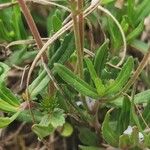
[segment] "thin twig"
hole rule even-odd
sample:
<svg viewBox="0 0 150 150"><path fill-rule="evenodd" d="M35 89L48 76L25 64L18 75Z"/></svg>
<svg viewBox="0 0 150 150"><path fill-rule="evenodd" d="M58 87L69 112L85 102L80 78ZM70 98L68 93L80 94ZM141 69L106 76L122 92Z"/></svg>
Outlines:
<svg viewBox="0 0 150 150"><path fill-rule="evenodd" d="M25 123L21 123L21 124L18 128L16 132L13 133L3 140L0 142L6 144L8 142L13 140L11 139L15 139L16 136L17 138L17 136L21 131L25 125L27 123L23 122Z"/></svg>
<svg viewBox="0 0 150 150"><path fill-rule="evenodd" d="M10 43L6 46L6 50L7 49L12 46L19 45L23 45L34 44L36 42L35 39L28 39L26 40L20 40L14 41ZM50 40L48 39L50 38L41 38L43 42L46 41Z"/></svg>
<svg viewBox="0 0 150 150"><path fill-rule="evenodd" d="M30 2L37 3L39 4L48 6L49 5L55 6L63 9L64 10L68 11L69 13L70 11L70 9L62 5L58 4L55 2L48 1L44 0L26 0L26 2Z"/></svg>
<svg viewBox="0 0 150 150"><path fill-rule="evenodd" d="M129 89L132 84L136 81L138 77L141 73L143 69L144 69L148 62L150 55L150 47L149 50L147 53L146 55L145 53L145 55L140 63L138 67L131 78L127 83L125 87L123 88L122 92L124 92L128 89Z"/></svg>
<svg viewBox="0 0 150 150"><path fill-rule="evenodd" d="M142 120L147 128L148 129L150 130L149 126L146 122L144 118L137 105L135 105L136 108Z"/></svg>
<svg viewBox="0 0 150 150"><path fill-rule="evenodd" d="M68 22L71 20L71 16L72 16L70 12L70 16L69 14L65 19L62 24L63 26Z"/></svg>
<svg viewBox="0 0 150 150"><path fill-rule="evenodd" d="M70 9L62 5L58 4L55 2L51 2L44 0L24 0L27 2L31 2L36 3L42 5L51 6L55 6L60 8L66 11L70 12ZM12 2L8 3L0 4L0 10L5 9L9 7L13 7L11 6L18 4L17 0L16 2Z"/></svg>
<svg viewBox="0 0 150 150"><path fill-rule="evenodd" d="M22 76L21 76L20 89L22 87L25 75L27 69L29 69L29 65L26 65L23 70Z"/></svg>
<svg viewBox="0 0 150 150"><path fill-rule="evenodd" d="M0 10L5 9L9 7L11 7L16 4L18 3L16 2L12 2L8 3L0 4Z"/></svg>
<svg viewBox="0 0 150 150"><path fill-rule="evenodd" d="M95 55L93 52L85 48L84 47L84 52L92 57L96 56Z"/></svg>
<svg viewBox="0 0 150 150"><path fill-rule="evenodd" d="M105 64L111 67L116 69L121 70L121 68L108 62Z"/></svg>
<svg viewBox="0 0 150 150"><path fill-rule="evenodd" d="M43 66L49 77L52 81L56 89L62 94L62 91L57 82L57 81L54 77L52 73L48 67L44 62L43 65Z"/></svg>

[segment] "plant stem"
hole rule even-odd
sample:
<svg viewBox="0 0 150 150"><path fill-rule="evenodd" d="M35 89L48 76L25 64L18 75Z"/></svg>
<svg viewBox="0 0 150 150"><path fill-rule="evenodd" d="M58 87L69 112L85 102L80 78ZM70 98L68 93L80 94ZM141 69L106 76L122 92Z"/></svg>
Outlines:
<svg viewBox="0 0 150 150"><path fill-rule="evenodd" d="M82 39L83 26L82 28L83 24L83 15L84 14L80 13L80 9L83 7L79 4L80 0L78 0L78 1L77 5L75 0L70 1L72 2L72 10L71 8L72 12L73 25L75 37L75 42L77 54L77 59L78 73L81 79L82 77L83 79L83 39L82 41L83 37ZM81 30L81 34L80 32Z"/></svg>
<svg viewBox="0 0 150 150"><path fill-rule="evenodd" d="M79 65L82 65L81 67L82 71L80 72L81 74L81 78L83 78L83 60L84 51L83 53L84 49L84 25L83 10L83 0L78 0L78 8L79 14L78 18L79 30L78 28L80 43L80 50L79 50L81 54L80 58L82 62L82 64Z"/></svg>
<svg viewBox="0 0 150 150"><path fill-rule="evenodd" d="M80 78L83 79L83 62L84 46L84 25L83 10L82 11L83 7L83 0L78 0L78 1L77 5L75 0L71 0L72 4L71 3L72 9L71 7L72 13L73 25L75 37L75 42L77 54L77 68L78 66L77 70ZM83 104L88 111L89 109L84 96L81 95L81 99L83 103Z"/></svg>
<svg viewBox="0 0 150 150"><path fill-rule="evenodd" d="M39 49L41 49L43 47L43 43L39 33L36 26L34 21L26 4L24 1L25 0L18 0L18 2L20 6L25 17L31 32L36 42ZM28 90L26 90L28 104L30 112L32 117L33 123L35 122L34 115L31 109L30 102L30 96ZM41 56L42 62L44 62L43 55L45 56L45 60L46 58L46 54L44 54Z"/></svg>
<svg viewBox="0 0 150 150"><path fill-rule="evenodd" d="M41 49L43 45L41 38L36 26L34 21L27 6L24 1L25 0L18 0L18 2L26 19L27 22L31 32L32 32L32 34L36 41L39 49Z"/></svg>
<svg viewBox="0 0 150 150"><path fill-rule="evenodd" d="M41 49L43 47L43 43L40 35L37 28L35 23L26 4L24 1L25 0L18 0L18 2L21 8L26 20L32 34L36 42L39 49ZM46 53L43 53L43 54L41 57L43 63L45 59L46 61L47 59ZM28 88L28 83L27 86Z"/></svg>

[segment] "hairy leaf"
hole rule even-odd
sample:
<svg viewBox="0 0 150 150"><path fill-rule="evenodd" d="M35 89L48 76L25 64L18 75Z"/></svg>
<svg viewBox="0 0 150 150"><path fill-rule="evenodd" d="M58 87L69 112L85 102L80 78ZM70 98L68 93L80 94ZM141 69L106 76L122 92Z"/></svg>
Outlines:
<svg viewBox="0 0 150 150"><path fill-rule="evenodd" d="M79 132L80 132L79 134L79 138L82 143L89 146L97 146L98 144L98 137L95 133L91 131L87 128L79 128Z"/></svg>
<svg viewBox="0 0 150 150"><path fill-rule="evenodd" d="M131 104L130 100L126 97L124 97L123 101L123 105L121 109L121 112L119 118L117 127L117 131L121 134L124 132L122 131L125 131L129 125L130 121L130 117L126 117L129 116L130 116L130 112Z"/></svg>
<svg viewBox="0 0 150 150"><path fill-rule="evenodd" d="M55 109L55 111L50 114L47 114L44 116L39 124L34 124L32 127L33 132L35 132L38 136L41 140L42 139L52 133L57 127L62 126L65 122L63 111L60 109Z"/></svg>
<svg viewBox="0 0 150 150"><path fill-rule="evenodd" d="M20 112L19 110L18 112L16 112L13 116L9 118L10 117L0 117L0 128L3 128L7 126L11 123L16 119Z"/></svg>
<svg viewBox="0 0 150 150"><path fill-rule="evenodd" d="M0 100L0 110L7 112L17 112L19 108L20 107L16 107L1 99Z"/></svg>
<svg viewBox="0 0 150 150"><path fill-rule="evenodd" d="M135 95L134 98L134 103L137 104L148 103L150 100L150 90L145 90L147 91L144 91ZM121 98L118 98L110 103L114 104L119 107L122 107L123 103L123 97L119 97Z"/></svg>
<svg viewBox="0 0 150 150"><path fill-rule="evenodd" d="M8 89L4 84L0 84L0 98L6 102L13 106L18 107L20 103L18 97L14 95L11 91L11 90Z"/></svg>
<svg viewBox="0 0 150 150"><path fill-rule="evenodd" d="M108 48L109 40L107 39L99 48L96 53L94 61L94 67L99 77L100 76L101 76L102 71L104 68L105 64L107 60L108 54Z"/></svg>
<svg viewBox="0 0 150 150"><path fill-rule="evenodd" d="M126 62L123 66L121 72L120 70L119 74L114 82L106 87L106 94L114 94L119 91L121 90L121 89L125 84L128 80L131 74L131 72L133 68L134 63L133 62L133 58L131 57L129 57Z"/></svg>
<svg viewBox="0 0 150 150"><path fill-rule="evenodd" d="M93 65L89 58L87 58L85 59L86 63L86 64L90 73L90 75L96 87L97 91L100 96L104 96L103 95L105 91L105 87L102 82L102 80L98 77Z"/></svg>
<svg viewBox="0 0 150 150"><path fill-rule="evenodd" d="M95 89L88 84L84 81L78 77L78 76L73 73L67 68L64 66L60 64L55 64L54 67L54 69L62 79L75 89L82 94L93 98L97 99L99 96Z"/></svg>
<svg viewBox="0 0 150 150"><path fill-rule="evenodd" d="M117 133L117 132L114 131L111 127L109 123L110 123L110 113L109 110L105 116L105 118L102 125L102 135L105 141L109 144L113 146L118 146L119 137Z"/></svg>
<svg viewBox="0 0 150 150"><path fill-rule="evenodd" d="M127 37L127 41L130 42L139 36L143 30L144 26L144 21L141 21L139 25L130 33L129 33Z"/></svg>
<svg viewBox="0 0 150 150"><path fill-rule="evenodd" d="M104 150L104 149L97 147L89 146L85 146L79 145L79 149L82 150Z"/></svg>
<svg viewBox="0 0 150 150"><path fill-rule="evenodd" d="M42 139L47 136L51 134L52 132L53 134L54 129L50 124L48 125L38 124L34 124L32 127L32 131L37 134L37 136L41 139Z"/></svg>
<svg viewBox="0 0 150 150"><path fill-rule="evenodd" d="M4 63L0 62L0 83L1 85L3 81L4 82L5 79L10 68L9 66Z"/></svg>

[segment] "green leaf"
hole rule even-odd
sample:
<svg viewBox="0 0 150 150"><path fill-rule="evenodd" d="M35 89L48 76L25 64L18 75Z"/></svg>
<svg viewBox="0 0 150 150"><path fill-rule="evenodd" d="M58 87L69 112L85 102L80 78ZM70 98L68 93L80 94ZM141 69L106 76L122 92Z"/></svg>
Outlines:
<svg viewBox="0 0 150 150"><path fill-rule="evenodd" d="M73 128L71 124L67 123L66 122L63 126L63 128L61 132L61 135L65 137L67 137L71 136L73 132Z"/></svg>
<svg viewBox="0 0 150 150"><path fill-rule="evenodd" d="M108 48L109 40L107 39L99 48L96 53L94 60L94 67L99 77L101 76L102 71L104 68L105 64L107 60L108 54Z"/></svg>
<svg viewBox="0 0 150 150"><path fill-rule="evenodd" d="M79 145L79 149L82 150L104 150L104 149L97 147L89 146L85 146Z"/></svg>
<svg viewBox="0 0 150 150"><path fill-rule="evenodd" d="M123 28L124 33L128 33L127 32L129 28L129 24L127 20L127 16L125 14L122 18L121 24L122 30Z"/></svg>
<svg viewBox="0 0 150 150"><path fill-rule="evenodd" d="M74 45L73 47L74 43L74 39L72 39L69 44L66 50L63 54L58 61L58 63L64 64L67 60L69 60L74 51Z"/></svg>
<svg viewBox="0 0 150 150"><path fill-rule="evenodd" d="M16 107L12 105L1 99L0 100L0 110L7 112L17 112L19 108L20 107Z"/></svg>
<svg viewBox="0 0 150 150"><path fill-rule="evenodd" d="M149 45L146 43L142 41L136 39L134 40L130 43L131 47L134 47L132 48L136 49L144 54L146 54L147 53L149 49Z"/></svg>
<svg viewBox="0 0 150 150"><path fill-rule="evenodd" d="M149 148L150 148L150 133L146 134L145 133L144 140L144 145Z"/></svg>
<svg viewBox="0 0 150 150"><path fill-rule="evenodd" d="M123 66L121 72L120 70L119 74L114 82L106 87L106 94L114 94L122 89L122 88L128 80L130 77L133 67L134 64L133 59L132 57L128 57L127 61L126 62Z"/></svg>
<svg viewBox="0 0 150 150"><path fill-rule="evenodd" d="M54 65L54 71L56 71L61 78L71 86L75 89L82 94L96 99L100 97L99 96L94 88L92 87L84 81L82 80L76 75L69 70L69 69L62 65L57 63L57 64Z"/></svg>
<svg viewBox="0 0 150 150"><path fill-rule="evenodd" d="M141 92L135 95L134 99L134 103L137 104L148 103L150 100L150 90L146 90L146 91Z"/></svg>
<svg viewBox="0 0 150 150"><path fill-rule="evenodd" d="M48 35L52 35L54 33L52 32L57 32L62 26L61 15L63 15L59 13L61 13L60 10L56 9L55 11L50 12L50 13L47 18L47 23L46 21Z"/></svg>
<svg viewBox="0 0 150 150"><path fill-rule="evenodd" d="M54 14L50 12L47 18L46 25L48 36L51 36L53 32L52 19L52 17Z"/></svg>
<svg viewBox="0 0 150 150"><path fill-rule="evenodd" d="M10 117L0 117L0 128L3 128L7 126L15 120L20 113L20 111L16 112L13 116L9 118Z"/></svg>
<svg viewBox="0 0 150 150"><path fill-rule="evenodd" d="M24 25L23 24L21 16L21 12L19 6L15 5L16 6L13 6L12 10L12 14L13 22L12 23L15 35L15 38L16 40L25 39L27 36Z"/></svg>
<svg viewBox="0 0 150 150"><path fill-rule="evenodd" d="M102 0L99 2L103 5L109 4L110 3L114 1L115 0Z"/></svg>
<svg viewBox="0 0 150 150"><path fill-rule="evenodd" d="M41 140L42 139L47 136L51 134L54 130L56 128L63 125L65 122L64 113L63 115L63 110L59 109L55 109L54 112L50 113L52 114L47 114L44 116L39 124L34 124L32 127L33 132L35 132L38 136Z"/></svg>
<svg viewBox="0 0 150 150"><path fill-rule="evenodd" d="M119 137L117 133L117 132L114 131L111 127L109 123L110 121L110 113L109 110L105 116L105 118L102 125L102 135L105 141L109 144L113 146L118 146Z"/></svg>
<svg viewBox="0 0 150 150"><path fill-rule="evenodd" d="M64 39L64 40L59 48L54 54L50 60L49 65L50 63L50 70L52 68L54 63L58 62L64 54L68 49L69 46L73 38L72 39L73 34L71 33L70 33L66 35Z"/></svg>
<svg viewBox="0 0 150 150"><path fill-rule="evenodd" d="M72 46L73 41L74 41L72 37L72 34L71 33L66 35L64 41L63 41L61 46L60 47L55 53L50 60L49 65L50 69L52 69L52 71L54 74L55 76L55 73L53 69L51 68L53 68L53 64L56 62L62 63L62 64L66 62L70 57L74 50L74 46ZM32 83L29 87L29 93L32 95L29 95L33 98L43 90L48 84L50 80L50 79L45 70L43 70L39 75Z"/></svg>
<svg viewBox="0 0 150 150"><path fill-rule="evenodd" d="M9 66L16 65L22 65L20 64L24 63L24 61L30 60L30 61L34 59L37 53L37 51L28 51L26 46L21 46L23 47L18 49L20 50L15 50L10 56L6 61L5 59L5 64L6 62Z"/></svg>
<svg viewBox="0 0 150 150"><path fill-rule="evenodd" d="M0 36L1 34L0 39L0 40L4 41L2 40L7 41L11 41L11 37L10 39L9 34L6 28L5 27L3 20L0 19L0 28L1 26L0 31Z"/></svg>
<svg viewBox="0 0 150 150"><path fill-rule="evenodd" d="M56 32L60 29L62 25L62 21L59 19L57 15L53 15L55 16L52 16L53 30L55 32Z"/></svg>
<svg viewBox="0 0 150 150"><path fill-rule="evenodd" d="M45 70L43 70L38 76L29 86L29 92L31 97L34 98L35 98L35 96L41 92L47 85L49 83L50 79Z"/></svg>
<svg viewBox="0 0 150 150"><path fill-rule="evenodd" d="M130 140L130 136L126 134L124 134L120 136L119 139L119 148L122 149L129 149L129 148L131 144Z"/></svg>
<svg viewBox="0 0 150 150"><path fill-rule="evenodd" d="M54 109L54 111L49 117L49 121L54 128L56 128L60 126L63 126L64 122L65 124L64 111L58 108L56 109Z"/></svg>
<svg viewBox="0 0 150 150"><path fill-rule="evenodd" d="M32 127L33 132L35 132L40 139L42 139L47 136L51 134L54 130L54 128L50 123L49 119L49 115L47 114L45 115L44 115L40 123L38 124L34 124Z"/></svg>
<svg viewBox="0 0 150 150"><path fill-rule="evenodd" d="M130 140L133 147L136 146L138 146L139 142L139 131L137 127L133 127L132 129L133 129L132 133L130 137Z"/></svg>
<svg viewBox="0 0 150 150"><path fill-rule="evenodd" d="M31 113L30 110L22 110L17 118L18 121L23 122L29 123L33 123L33 121L31 117ZM40 122L42 117L43 117L42 111L41 113L39 110L35 110L33 109L32 111L34 115L34 118L36 122Z"/></svg>
<svg viewBox="0 0 150 150"><path fill-rule="evenodd" d="M149 124L150 122L150 110L149 112L150 108L150 101L149 101L146 107L145 107L143 112L142 115L146 123ZM141 119L140 123L143 129L145 129L146 125L145 127L145 124L142 119Z"/></svg>
<svg viewBox="0 0 150 150"><path fill-rule="evenodd" d="M135 22L135 12L136 14L135 7L135 0L126 0L128 1L127 10L127 15L129 19L128 19L131 26L134 26Z"/></svg>
<svg viewBox="0 0 150 150"><path fill-rule="evenodd" d="M125 131L129 125L130 121L130 117L126 117L129 116L130 116L130 112L131 104L130 100L125 96L123 100L123 105L121 109L121 111L118 122L117 126L117 130L120 134L124 133L122 132Z"/></svg>
<svg viewBox="0 0 150 150"><path fill-rule="evenodd" d="M131 32L127 35L127 40L129 43L140 35L143 30L144 26L144 21L142 20L138 26Z"/></svg>
<svg viewBox="0 0 150 150"><path fill-rule="evenodd" d="M104 96L103 95L105 91L105 87L102 82L102 81L97 75L93 65L89 58L86 58L85 61L87 66L90 73L90 75L96 87L97 91L100 96Z"/></svg>
<svg viewBox="0 0 150 150"><path fill-rule="evenodd" d="M141 130L139 131L142 131L142 127L140 123L139 118L137 114L135 108L135 104L133 99L131 102L130 115L130 125L135 125L139 127L137 128Z"/></svg>
<svg viewBox="0 0 150 150"><path fill-rule="evenodd" d="M89 129L87 128L80 127L79 130L80 134L79 132L79 138L82 143L89 146L97 146L99 141L98 136L93 132Z"/></svg>
<svg viewBox="0 0 150 150"><path fill-rule="evenodd" d="M5 81L5 79L10 68L9 66L4 63L0 62L0 84Z"/></svg>
<svg viewBox="0 0 150 150"><path fill-rule="evenodd" d="M37 136L41 139L42 139L47 136L51 134L52 132L53 134L54 129L50 124L48 125L38 124L34 124L32 127L32 131L37 134Z"/></svg>
<svg viewBox="0 0 150 150"><path fill-rule="evenodd" d="M136 14L135 19L136 17L135 24L137 24L147 16L149 15L150 11L149 7L150 9L150 5L149 0L143 0L142 1L141 0L139 4L136 8L136 11L135 16Z"/></svg>
<svg viewBox="0 0 150 150"><path fill-rule="evenodd" d="M106 19L108 20L107 26L109 34L110 34L111 43L112 47L111 49L115 49L111 52L115 53L118 53L118 49L119 50L122 43L121 36L120 32L119 32L118 28L111 18Z"/></svg>
<svg viewBox="0 0 150 150"><path fill-rule="evenodd" d="M146 91L141 92L135 95L134 98L134 103L137 104L148 103L150 100L150 90L146 90ZM123 97L119 97L121 98L118 98L110 103L114 104L119 107L122 107L123 103Z"/></svg>
<svg viewBox="0 0 150 150"><path fill-rule="evenodd" d="M8 89L4 84L0 84L0 98L6 102L13 106L18 107L20 103L18 97L17 99L17 95L16 97L11 91L11 90Z"/></svg>

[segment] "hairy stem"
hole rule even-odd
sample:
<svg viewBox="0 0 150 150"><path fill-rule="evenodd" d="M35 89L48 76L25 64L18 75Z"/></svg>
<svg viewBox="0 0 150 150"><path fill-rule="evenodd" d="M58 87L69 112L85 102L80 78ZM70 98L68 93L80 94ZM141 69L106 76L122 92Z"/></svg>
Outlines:
<svg viewBox="0 0 150 150"><path fill-rule="evenodd" d="M43 47L43 43L40 35L37 28L35 23L26 4L24 1L25 0L18 0L18 2L21 8L26 20L32 34L36 42L39 49L41 49ZM44 53L41 57L43 63L45 59L46 61L47 59L46 53Z"/></svg>
<svg viewBox="0 0 150 150"><path fill-rule="evenodd" d="M78 0L78 2L77 4L75 0L70 1L72 2L71 7L72 13L73 25L75 38L75 42L77 55L77 70L80 78L83 78L83 60L84 48L84 44L83 40L84 42L83 36L84 38L84 25L83 10L82 12L83 6L83 0ZM83 104L87 110L89 110L84 96L81 95L81 99L83 103Z"/></svg>
<svg viewBox="0 0 150 150"><path fill-rule="evenodd" d="M77 59L78 73L81 79L82 77L83 79L83 39L82 41L83 37L82 39L83 34L82 36L83 30L83 19L82 8L82 4L80 4L80 0L78 0L78 2L77 4L75 0L71 0L72 13L73 25L75 38L75 42L77 54Z"/></svg>
<svg viewBox="0 0 150 150"><path fill-rule="evenodd" d="M41 49L43 45L41 38L36 26L34 21L27 6L24 1L25 0L18 0L18 2L26 19L27 22L31 32L32 32L32 34L36 41L38 45L38 48Z"/></svg>
<svg viewBox="0 0 150 150"><path fill-rule="evenodd" d="M39 33L36 26L34 21L26 4L24 1L25 0L18 0L18 2L20 6L25 17L31 32L36 42L39 49L41 49L43 47L43 43ZM30 96L28 90L26 90L28 104L32 118L34 124L35 121L33 112L31 110L30 101L29 103L30 99ZM42 56L41 57L41 58L44 63L44 60ZM45 57L46 59L46 54Z"/></svg>
<svg viewBox="0 0 150 150"><path fill-rule="evenodd" d="M78 28L79 35L80 47L79 52L80 50L80 60L81 58L79 66L81 67L80 70L80 75L82 79L83 77L83 59L84 51L83 53L84 49L84 25L83 10L83 0L78 0L78 9L79 13L78 17L78 21L79 27L78 25L79 29Z"/></svg>

